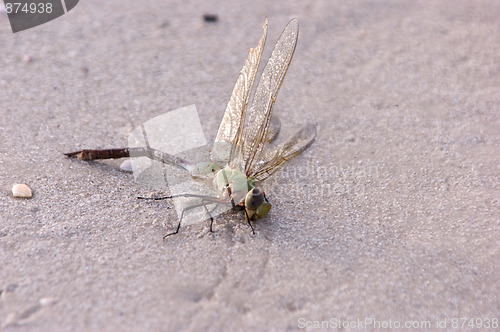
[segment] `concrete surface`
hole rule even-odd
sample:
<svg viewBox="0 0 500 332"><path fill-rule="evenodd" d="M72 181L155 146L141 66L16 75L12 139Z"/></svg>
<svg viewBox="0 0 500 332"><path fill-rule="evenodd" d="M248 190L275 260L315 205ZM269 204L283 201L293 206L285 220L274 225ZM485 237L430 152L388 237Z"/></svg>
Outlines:
<svg viewBox="0 0 500 332"><path fill-rule="evenodd" d="M384 324L427 323L454 331L454 318L477 318L492 327L500 312L499 288L500 64L499 1L366 1L343 2L315 1L273 2L255 1L218 4L214 1L189 1L174 5L156 1L135 2L86 0L56 21L13 35L5 13L0 13L0 327L7 331L66 331L291 330L316 327L324 320L332 329L340 318L346 330L384 330ZM191 104L197 105L206 134L213 139L234 83L248 51L260 38L262 22L267 15L270 24L264 62L284 26L293 16L299 19L300 31L297 49L274 110L283 119L282 139L308 121L319 121L318 140L304 153L290 161L283 170L262 184L274 206L268 217L255 224L256 234L252 236L241 214L217 217L214 234L208 234L208 222L182 228L179 234L163 242L161 237L175 226L177 218L170 201L145 202L135 198L150 193L134 183L133 176L119 170L120 161L87 163L66 159L61 153L83 148L125 146L128 133L143 122L165 112ZM32 199L14 199L10 191L14 183L26 183L34 190ZM218 23L205 23L201 17L209 12L219 15ZM371 317L381 326L358 324ZM479 320L466 328L477 330Z"/></svg>

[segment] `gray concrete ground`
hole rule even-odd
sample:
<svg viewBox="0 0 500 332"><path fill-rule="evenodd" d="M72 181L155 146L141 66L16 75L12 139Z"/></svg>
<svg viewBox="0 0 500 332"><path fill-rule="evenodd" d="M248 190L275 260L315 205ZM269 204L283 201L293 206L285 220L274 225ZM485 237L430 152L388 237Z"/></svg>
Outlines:
<svg viewBox="0 0 500 332"><path fill-rule="evenodd" d="M314 329L315 324L350 324L346 330L384 330L384 323L402 327L407 323L451 330L465 322L469 330L498 324L500 308L499 292L500 61L499 2L487 1L377 1L331 2L327 1L243 2L188 1L174 5L165 3L85 0L63 17L28 31L12 34L5 12L0 14L0 326L8 331L276 330ZM259 40L264 17L270 19L265 61L285 24L294 16L299 19L300 33L297 49L274 110L284 123L280 140L307 122L319 121L318 140L304 153L290 161L283 170L262 184L274 206L269 216L255 224L256 234L252 235L241 214L217 216L214 233L208 234L208 222L182 228L180 234L162 242L162 236L174 228L178 218L170 201L144 202L135 197L151 193L135 183L132 175L119 170L120 161L87 163L67 159L62 154L79 148L124 146L129 132L148 119L186 105L196 104L207 138L213 139L234 83L248 51ZM26 183L34 190L32 199L14 199L10 192L13 183ZM218 23L205 23L201 17L208 12L219 15Z"/></svg>

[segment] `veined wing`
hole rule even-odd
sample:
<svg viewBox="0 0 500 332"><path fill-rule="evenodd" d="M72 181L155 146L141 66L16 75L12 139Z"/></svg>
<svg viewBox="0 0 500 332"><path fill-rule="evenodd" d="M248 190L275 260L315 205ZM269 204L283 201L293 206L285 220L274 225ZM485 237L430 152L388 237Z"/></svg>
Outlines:
<svg viewBox="0 0 500 332"><path fill-rule="evenodd" d="M268 129L267 140L265 141L270 142L271 142L276 138L280 131L281 127L281 122L279 118L280 117L274 116L271 118L270 124Z"/></svg>
<svg viewBox="0 0 500 332"><path fill-rule="evenodd" d="M278 93L294 53L298 35L298 20L292 19L286 26L273 50L270 58L264 69L258 84L254 98L249 113L246 126L244 130L239 165L240 170L244 170L247 176L252 175L254 169L262 153L264 145L267 139L268 130L271 119L273 107Z"/></svg>
<svg viewBox="0 0 500 332"><path fill-rule="evenodd" d="M246 111L253 85L260 62L266 39L268 22L266 17L263 27L263 34L258 45L254 48L250 48L247 58L235 85L218 130L211 153L211 159L223 165L229 163L232 159L236 148L240 143L245 117Z"/></svg>
<svg viewBox="0 0 500 332"><path fill-rule="evenodd" d="M263 158L264 160L258 164L254 174L252 174L257 181L261 181L265 179L277 170L281 164L307 148L312 143L316 136L317 133L316 124L308 124L276 148L271 148L266 151L267 147L272 145L266 143L266 149L264 149Z"/></svg>

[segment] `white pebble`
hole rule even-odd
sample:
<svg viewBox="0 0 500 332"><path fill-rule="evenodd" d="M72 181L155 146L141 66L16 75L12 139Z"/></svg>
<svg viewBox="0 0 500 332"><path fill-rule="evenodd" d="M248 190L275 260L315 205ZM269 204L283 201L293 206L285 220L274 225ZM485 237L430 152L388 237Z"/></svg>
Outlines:
<svg viewBox="0 0 500 332"><path fill-rule="evenodd" d="M122 171L129 172L133 172L133 167L132 163L130 159L127 159L121 163L120 168Z"/></svg>
<svg viewBox="0 0 500 332"><path fill-rule="evenodd" d="M54 304L58 301L54 298L48 297L44 297L46 298L42 298L39 300L39 304L42 306L49 306Z"/></svg>
<svg viewBox="0 0 500 332"><path fill-rule="evenodd" d="M15 184L12 188L12 193L14 197L25 198L31 198L32 196L32 190L25 184Z"/></svg>

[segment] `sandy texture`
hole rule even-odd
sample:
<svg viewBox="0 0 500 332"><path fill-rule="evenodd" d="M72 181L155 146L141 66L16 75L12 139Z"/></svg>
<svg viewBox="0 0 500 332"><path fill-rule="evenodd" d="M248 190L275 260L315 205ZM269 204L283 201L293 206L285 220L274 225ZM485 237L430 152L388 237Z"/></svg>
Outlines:
<svg viewBox="0 0 500 332"><path fill-rule="evenodd" d="M354 321L353 330L374 327L355 324L369 317L384 322L429 321L434 330L438 321L451 330L454 317L500 319L499 281L500 77L499 1L357 1L353 2L303 1L276 3L257 1L219 5L215 2L189 1L176 6L157 1L147 2L85 0L69 13L43 26L12 35L5 13L0 13L0 327L8 331L63 331L294 330L318 321ZM133 176L119 170L120 161L88 163L66 159L62 154L79 148L124 146L129 132L142 123L164 112L192 104L197 106L206 135L213 140L234 83L248 51L259 40L264 17L270 20L265 60L283 28L292 16L299 18L300 32L296 53L274 109L284 122L280 140L307 122L319 122L318 140L303 154L290 161L285 169L262 184L274 206L268 217L255 224L256 234L252 236L241 214L217 217L214 233L208 234L208 222L181 228L181 233L162 242L162 236L175 227L177 217L170 201L146 202L135 199L147 191L134 183ZM32 199L13 199L10 188L16 183L26 183L34 190ZM204 23L202 14L217 13L218 23Z"/></svg>

